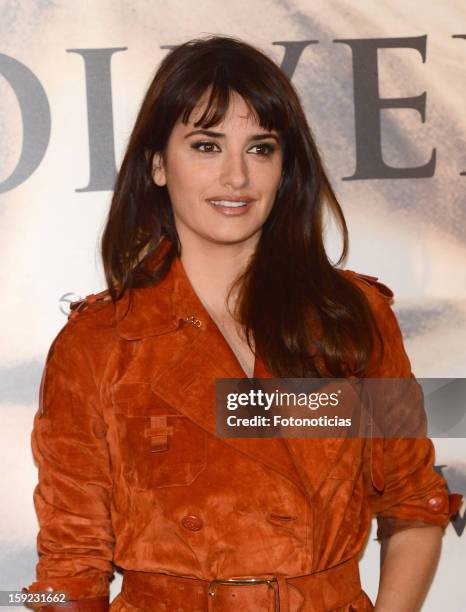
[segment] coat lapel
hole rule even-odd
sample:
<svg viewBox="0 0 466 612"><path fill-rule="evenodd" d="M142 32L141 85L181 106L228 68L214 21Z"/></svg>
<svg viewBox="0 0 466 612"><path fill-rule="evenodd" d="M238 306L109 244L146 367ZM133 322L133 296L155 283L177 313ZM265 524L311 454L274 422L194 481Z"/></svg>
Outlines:
<svg viewBox="0 0 466 612"><path fill-rule="evenodd" d="M315 495L344 450L345 438L314 439L292 438L221 438L216 435L216 411L215 380L223 378L245 378L246 376L230 346L194 291L179 257L175 257L168 274L159 285L134 290L129 304L127 296L117 303L118 332L121 337L130 340L158 335L160 343L167 347L167 360L157 368L151 382L152 392L220 440L285 477L296 485L310 500ZM257 353L254 370L254 378L273 378ZM171 244L166 239L158 250L162 255L166 253ZM172 333L183 334L183 341L171 342ZM148 264L153 265L155 254Z"/></svg>
<svg viewBox="0 0 466 612"><path fill-rule="evenodd" d="M337 464L348 446L348 440L344 438L277 438L278 442L285 448L295 471L299 478L303 489L307 494L310 501L317 495L321 486L332 470ZM272 378L273 376L266 368L260 356L256 359L255 378Z"/></svg>

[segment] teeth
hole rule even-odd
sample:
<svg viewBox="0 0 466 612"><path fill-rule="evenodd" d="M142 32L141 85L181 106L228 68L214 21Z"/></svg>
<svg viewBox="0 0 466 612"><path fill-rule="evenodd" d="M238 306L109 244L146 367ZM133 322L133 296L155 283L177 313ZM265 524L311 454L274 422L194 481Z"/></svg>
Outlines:
<svg viewBox="0 0 466 612"><path fill-rule="evenodd" d="M211 203L217 206L232 207L239 207L243 206L247 204L245 201L236 201L216 200L209 200Z"/></svg>

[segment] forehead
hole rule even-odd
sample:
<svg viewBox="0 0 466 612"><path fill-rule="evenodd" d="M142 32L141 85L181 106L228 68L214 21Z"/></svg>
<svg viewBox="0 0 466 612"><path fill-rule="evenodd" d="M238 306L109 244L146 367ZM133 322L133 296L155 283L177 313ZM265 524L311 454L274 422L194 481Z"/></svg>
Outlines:
<svg viewBox="0 0 466 612"><path fill-rule="evenodd" d="M244 128L251 127L251 129L256 128L259 124L259 119L254 109L250 107L242 96L235 91L231 91L228 106L224 115L216 125L220 127L227 124L234 124L238 127L240 126ZM187 124L182 123L182 117L178 119L177 124L191 128L202 117L209 100L210 87L200 98L193 108L188 120Z"/></svg>

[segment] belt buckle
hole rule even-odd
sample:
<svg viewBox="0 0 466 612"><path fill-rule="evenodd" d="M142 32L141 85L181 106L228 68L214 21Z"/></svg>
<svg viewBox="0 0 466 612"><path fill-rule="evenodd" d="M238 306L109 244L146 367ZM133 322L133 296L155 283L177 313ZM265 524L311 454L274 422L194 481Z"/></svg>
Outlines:
<svg viewBox="0 0 466 612"><path fill-rule="evenodd" d="M267 584L269 588L273 589L273 585L271 583L277 580L275 577L269 579L265 578L232 578L226 579L216 578L209 582L208 588L208 592L209 596L214 596L216 592L211 589L211 585L215 583L222 584Z"/></svg>

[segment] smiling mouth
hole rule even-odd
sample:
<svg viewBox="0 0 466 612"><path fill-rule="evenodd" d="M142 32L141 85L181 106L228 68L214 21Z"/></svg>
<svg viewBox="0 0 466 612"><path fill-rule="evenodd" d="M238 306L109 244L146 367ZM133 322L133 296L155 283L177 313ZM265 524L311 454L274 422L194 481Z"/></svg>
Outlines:
<svg viewBox="0 0 466 612"><path fill-rule="evenodd" d="M222 207L235 208L245 207L248 203L252 202L252 200L244 201L238 200L240 201L220 200L208 200L208 202L216 206Z"/></svg>

